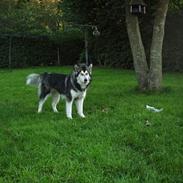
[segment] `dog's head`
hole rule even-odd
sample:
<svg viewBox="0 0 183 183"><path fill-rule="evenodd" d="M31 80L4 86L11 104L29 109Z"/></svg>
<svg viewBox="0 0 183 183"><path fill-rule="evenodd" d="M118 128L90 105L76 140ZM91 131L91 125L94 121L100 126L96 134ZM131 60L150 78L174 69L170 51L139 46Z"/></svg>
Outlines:
<svg viewBox="0 0 183 183"><path fill-rule="evenodd" d="M89 85L89 84L91 81L92 69L93 65L91 63L89 66L86 64L77 64L75 65L74 66L74 71L76 78L78 84L83 88L84 88Z"/></svg>

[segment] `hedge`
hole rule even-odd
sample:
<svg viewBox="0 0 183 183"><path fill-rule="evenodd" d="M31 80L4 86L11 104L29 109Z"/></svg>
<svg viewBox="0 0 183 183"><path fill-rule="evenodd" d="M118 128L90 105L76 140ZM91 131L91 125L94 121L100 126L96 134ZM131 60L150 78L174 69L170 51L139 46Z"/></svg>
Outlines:
<svg viewBox="0 0 183 183"><path fill-rule="evenodd" d="M27 35L29 36L12 35L11 62L11 67L15 68L19 68L33 66L40 66L59 65L57 64L64 65L70 65L76 63L79 59L82 52L84 48L84 43L82 35L80 32L65 32L52 36L33 36ZM9 67L9 49L10 41L9 43L10 36L0 36L0 67ZM58 62L58 53L60 59Z"/></svg>

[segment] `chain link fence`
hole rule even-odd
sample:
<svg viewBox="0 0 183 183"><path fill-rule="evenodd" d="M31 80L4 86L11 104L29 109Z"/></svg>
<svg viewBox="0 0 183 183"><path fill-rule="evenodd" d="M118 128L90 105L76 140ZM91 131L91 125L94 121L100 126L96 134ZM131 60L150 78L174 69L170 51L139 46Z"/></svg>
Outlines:
<svg viewBox="0 0 183 183"><path fill-rule="evenodd" d="M48 37L44 36L32 36L10 35L0 35L0 68L20 68L34 66L40 66L63 65L70 65L76 63L79 59L84 47L84 43L82 38L78 37L72 38L67 39L53 40Z"/></svg>

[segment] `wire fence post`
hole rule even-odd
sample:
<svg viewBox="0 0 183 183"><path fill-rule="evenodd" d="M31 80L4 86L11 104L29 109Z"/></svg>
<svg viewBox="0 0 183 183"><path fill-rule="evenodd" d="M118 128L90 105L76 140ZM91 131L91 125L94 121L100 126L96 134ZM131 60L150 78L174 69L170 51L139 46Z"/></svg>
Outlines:
<svg viewBox="0 0 183 183"><path fill-rule="evenodd" d="M60 65L61 64L60 61L60 49L61 48L57 47L57 64Z"/></svg>
<svg viewBox="0 0 183 183"><path fill-rule="evenodd" d="M10 70L12 66L12 36L10 36L9 39L9 57L8 66Z"/></svg>
<svg viewBox="0 0 183 183"><path fill-rule="evenodd" d="M85 59L87 66L89 64L88 57L88 33L86 28L85 31Z"/></svg>

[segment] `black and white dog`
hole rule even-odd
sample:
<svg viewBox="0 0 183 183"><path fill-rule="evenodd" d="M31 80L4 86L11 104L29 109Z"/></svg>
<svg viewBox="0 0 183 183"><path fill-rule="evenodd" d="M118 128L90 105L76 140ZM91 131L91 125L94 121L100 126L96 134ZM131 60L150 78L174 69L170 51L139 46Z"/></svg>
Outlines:
<svg viewBox="0 0 183 183"><path fill-rule="evenodd" d="M42 112L43 105L47 99L51 94L52 98L52 108L54 112L58 112L57 109L57 105L60 99L60 96L64 98L66 101L66 114L69 119L72 119L72 105L74 101L75 101L78 114L83 118L85 117L84 113L83 112L83 105L87 90L88 87L91 81L92 68L92 64L91 63L88 67L86 64L77 64L79 65L75 65L72 74L69 75L53 73L33 74L28 75L26 80L26 84L29 85L37 86L38 88L39 102L38 109L38 113Z"/></svg>

